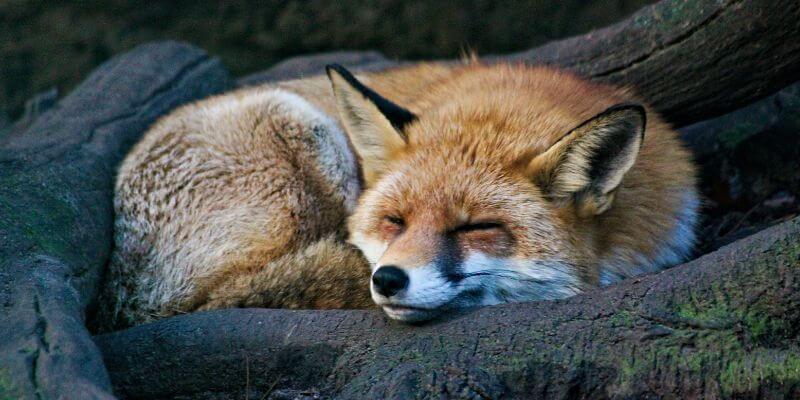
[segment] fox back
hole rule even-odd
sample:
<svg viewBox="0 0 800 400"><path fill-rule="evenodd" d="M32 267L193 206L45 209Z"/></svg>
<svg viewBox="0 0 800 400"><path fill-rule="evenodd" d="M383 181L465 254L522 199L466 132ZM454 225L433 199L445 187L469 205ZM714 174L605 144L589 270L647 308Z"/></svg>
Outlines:
<svg viewBox="0 0 800 400"><path fill-rule="evenodd" d="M158 121L126 157L119 171L115 191L115 242L96 323L101 330L120 328L190 311L232 307L321 308L363 308L371 305L368 286L369 270L359 251L346 243L345 217L354 206L359 191L358 168L345 136L334 120L297 95L270 87L244 89L184 106Z"/></svg>

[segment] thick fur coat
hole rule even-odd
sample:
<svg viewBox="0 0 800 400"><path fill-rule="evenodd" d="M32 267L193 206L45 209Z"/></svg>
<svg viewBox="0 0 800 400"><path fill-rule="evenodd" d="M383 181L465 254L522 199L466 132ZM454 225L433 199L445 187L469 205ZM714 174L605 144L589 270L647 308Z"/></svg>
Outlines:
<svg viewBox="0 0 800 400"><path fill-rule="evenodd" d="M195 310L244 306L299 308L362 308L377 302L392 317L409 320L428 318L432 309L569 296L590 287L662 268L682 260L691 251L698 203L693 164L672 130L625 89L589 83L570 74L547 68L473 63L453 66L426 64L356 77L336 68L323 76L237 91L183 107L156 123L127 157L119 172L115 196L116 224L115 245L99 318L108 327L119 327ZM391 296L377 293L372 272L389 265L405 272L406 287Z"/></svg>

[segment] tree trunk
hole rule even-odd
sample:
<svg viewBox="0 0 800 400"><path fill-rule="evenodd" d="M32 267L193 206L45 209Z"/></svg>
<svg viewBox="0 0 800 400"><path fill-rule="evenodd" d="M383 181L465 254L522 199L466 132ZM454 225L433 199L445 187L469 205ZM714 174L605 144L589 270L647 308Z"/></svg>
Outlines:
<svg viewBox="0 0 800 400"><path fill-rule="evenodd" d="M681 126L718 116L739 108L774 92L800 79L800 2L791 0L666 0L644 8L622 22L584 35L550 43L542 47L500 58L539 64L551 64L566 68L597 81L632 87L671 123Z"/></svg>
<svg viewBox="0 0 800 400"><path fill-rule="evenodd" d="M475 398L719 398L797 398L800 394L800 267L800 218L769 229L679 267L564 300L505 305L480 309L444 321L416 327L390 322L378 311L301 312L286 310L237 309L185 315L95 338L103 353L118 395L123 398L217 398L260 398L270 393L277 395L317 393L325 397L389 399L458 397Z"/></svg>
<svg viewBox="0 0 800 400"><path fill-rule="evenodd" d="M72 93L34 121L16 124L16 129L0 138L0 305L0 399L32 398L111 398L111 386L99 353L84 325L86 308L94 299L112 243L112 187L116 165L139 136L156 118L183 103L218 92L230 86L229 77L219 62L198 49L177 42L142 46L103 65Z"/></svg>
<svg viewBox="0 0 800 400"><path fill-rule="evenodd" d="M540 47L514 54L481 57L488 62L523 62L534 65L545 64L567 69L594 81L631 87L670 122L679 127L716 117L740 108L768 95L800 79L800 6L800 2L793 0L664 0L644 8L619 23L578 36L549 43ZM290 79L321 73L326 63L339 62L356 70L377 71L408 63L389 61L372 52L363 54L341 53L294 57L266 71L239 79L240 85L252 85L270 81Z"/></svg>

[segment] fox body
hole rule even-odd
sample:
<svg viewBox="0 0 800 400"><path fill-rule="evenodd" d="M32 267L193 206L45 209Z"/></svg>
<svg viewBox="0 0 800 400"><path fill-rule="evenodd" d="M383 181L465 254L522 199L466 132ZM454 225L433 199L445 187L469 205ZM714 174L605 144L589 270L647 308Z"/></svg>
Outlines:
<svg viewBox="0 0 800 400"><path fill-rule="evenodd" d="M193 310L246 306L301 308L356 308L369 306L369 270L358 250L346 244L344 220L355 204L359 189L357 164L345 136L333 120L296 95L283 90L254 88L216 97L180 108L157 122L127 156L119 170L115 191L115 244L96 322L100 330L119 328Z"/></svg>
<svg viewBox="0 0 800 400"><path fill-rule="evenodd" d="M116 187L116 243L101 313L113 325L127 325L178 312L236 306L307 308L366 307L374 301L392 318L409 321L427 320L451 308L570 296L592 287L668 266L682 260L691 250L698 204L694 168L676 133L625 89L589 83L561 70L517 65L483 65L475 62L463 65L424 64L356 77L341 67L328 67L328 75L238 91L183 107L155 124L122 164Z"/></svg>

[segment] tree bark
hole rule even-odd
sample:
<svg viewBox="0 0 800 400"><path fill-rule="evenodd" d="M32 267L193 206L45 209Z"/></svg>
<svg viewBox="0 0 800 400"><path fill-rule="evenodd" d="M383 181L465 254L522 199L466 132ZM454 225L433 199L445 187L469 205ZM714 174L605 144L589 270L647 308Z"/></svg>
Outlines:
<svg viewBox="0 0 800 400"><path fill-rule="evenodd" d="M596 81L632 87L671 123L681 126L715 117L737 109L768 95L800 79L800 6L800 2L793 0L666 0L644 8L620 23L579 36L554 42L532 50L501 57L505 60L517 60L535 64L549 64L569 69Z"/></svg>
<svg viewBox="0 0 800 400"><path fill-rule="evenodd" d="M254 398L316 393L324 397L389 399L458 397L475 398L720 398L797 398L800 394L800 241L800 218L769 229L679 267L564 300L505 305L481 309L444 321L416 327L390 322L378 311L339 311L317 312L247 309L225 310L187 315L96 337L120 398Z"/></svg>
<svg viewBox="0 0 800 400"><path fill-rule="evenodd" d="M794 0L664 0L640 10L628 18L611 26L514 54L481 57L488 62L522 62L534 65L550 65L570 70L591 80L630 87L674 125L680 127L726 114L771 94L800 79L800 3ZM239 80L240 85L251 85L278 80L293 79L321 73L326 63L336 62L366 72L382 70L409 63L400 61L391 62L374 52L356 54L343 52L291 58L266 71L244 77Z"/></svg>
<svg viewBox="0 0 800 400"><path fill-rule="evenodd" d="M139 136L156 118L183 103L218 92L230 86L230 79L220 63L200 50L184 44L167 42L142 46L103 65L70 95L35 120L16 124L9 133L0 137L0 305L0 399L34 398L112 398L110 383L99 353L84 325L86 308L94 299L112 243L112 187L116 165Z"/></svg>

